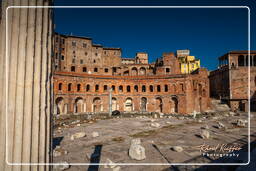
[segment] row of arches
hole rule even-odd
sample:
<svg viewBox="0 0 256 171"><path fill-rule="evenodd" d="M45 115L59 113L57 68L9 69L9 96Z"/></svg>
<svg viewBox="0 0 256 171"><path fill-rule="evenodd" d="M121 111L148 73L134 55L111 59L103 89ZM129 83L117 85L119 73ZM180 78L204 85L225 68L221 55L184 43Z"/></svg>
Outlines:
<svg viewBox="0 0 256 171"><path fill-rule="evenodd" d="M129 76L129 75L133 76L142 75L146 75L146 68L144 67L140 67L139 69L135 67L134 67L130 70L132 71L128 70L124 71L123 74L125 76Z"/></svg>
<svg viewBox="0 0 256 171"><path fill-rule="evenodd" d="M148 85L150 86L143 85L139 87L138 85L131 86L129 85L124 86L122 85L117 86L113 85L111 86L107 85L103 85L102 89L104 90L101 92L106 92L111 88L114 93L115 91L122 92L126 92L128 93L132 91L133 88L133 92L168 92L171 90L173 91L171 92L176 92L177 90L182 92L185 91L183 82L178 85L176 84L152 85ZM92 92L93 87L94 88L94 92L99 92L100 90L100 85L98 84L94 85L94 87L91 86L93 85L88 84L84 86L83 89L86 92ZM75 89L72 83L68 83L67 90L68 91L75 91L79 92L82 91L82 86L79 82L79 84L76 84L76 88ZM61 91L63 90L63 83L59 83L58 86L58 90Z"/></svg>
<svg viewBox="0 0 256 171"><path fill-rule="evenodd" d="M69 105L70 104L66 103L63 97L58 97L55 101L56 109L55 113L58 114L67 114ZM87 112L85 100L81 97L77 97L74 101L73 110L74 113L80 113ZM92 106L92 110L94 113L103 112L103 108L104 108L102 99L99 97L95 97L93 100ZM134 111L134 103L133 98L129 97L127 98L126 98L123 104L124 106L123 111L127 112L131 112ZM178 107L178 99L176 96L172 96L170 100L170 113L177 113L179 112ZM140 97L140 106L139 110L143 112L149 111L148 110L148 98L144 97ZM163 101L161 97L157 97L154 102L155 104L155 112L163 112ZM119 105L118 101L116 97L112 97L112 111L117 110L119 110Z"/></svg>

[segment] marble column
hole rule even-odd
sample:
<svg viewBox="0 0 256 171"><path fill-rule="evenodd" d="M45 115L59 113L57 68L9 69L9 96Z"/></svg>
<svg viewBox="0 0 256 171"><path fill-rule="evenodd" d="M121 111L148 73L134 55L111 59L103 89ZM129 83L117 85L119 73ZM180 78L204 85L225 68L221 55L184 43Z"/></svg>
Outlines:
<svg viewBox="0 0 256 171"><path fill-rule="evenodd" d="M0 37L0 129L0 170L12 170L16 171L37 170L50 170L50 167L45 165L39 165L36 163L47 163L51 162L51 115L52 111L51 100L52 93L51 86L52 81L51 74L52 38L52 9L46 8L12 8L8 9L8 14L5 13L8 6L45 6L52 5L52 0L2 0L1 4ZM26 163L34 163L34 165L23 165ZM5 17L8 16L7 22ZM6 30L6 22L8 27Z"/></svg>

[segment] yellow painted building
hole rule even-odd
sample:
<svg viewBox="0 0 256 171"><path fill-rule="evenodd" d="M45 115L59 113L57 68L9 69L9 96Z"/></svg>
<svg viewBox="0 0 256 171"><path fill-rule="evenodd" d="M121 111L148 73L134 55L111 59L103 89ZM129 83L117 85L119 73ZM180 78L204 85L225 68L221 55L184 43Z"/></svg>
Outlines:
<svg viewBox="0 0 256 171"><path fill-rule="evenodd" d="M180 63L181 73L186 74L190 73L198 69L199 67L200 69L200 59L196 59L195 56L191 56L187 55L189 56L178 56L179 61Z"/></svg>

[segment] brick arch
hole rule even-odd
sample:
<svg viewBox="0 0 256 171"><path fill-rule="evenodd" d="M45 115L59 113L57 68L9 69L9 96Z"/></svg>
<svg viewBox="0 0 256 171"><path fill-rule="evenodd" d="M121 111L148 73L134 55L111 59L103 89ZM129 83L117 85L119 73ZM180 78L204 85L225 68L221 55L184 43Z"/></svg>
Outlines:
<svg viewBox="0 0 256 171"><path fill-rule="evenodd" d="M93 105L92 103L93 107L93 112L99 112L103 111L103 107L101 98L99 97L95 97L93 100Z"/></svg>
<svg viewBox="0 0 256 171"><path fill-rule="evenodd" d="M179 101L178 96L171 96L170 101L171 109L171 113L178 113L179 111L179 106L178 108L179 104Z"/></svg>
<svg viewBox="0 0 256 171"><path fill-rule="evenodd" d="M146 68L144 67L140 67L139 71L139 75L146 75Z"/></svg>
<svg viewBox="0 0 256 171"><path fill-rule="evenodd" d="M138 69L135 67L134 66L131 70L131 75L133 76L137 76L138 74Z"/></svg>
<svg viewBox="0 0 256 171"><path fill-rule="evenodd" d="M133 99L131 97L127 97L125 100L124 107L124 111L130 112L133 111L133 105L134 107L133 103Z"/></svg>
<svg viewBox="0 0 256 171"><path fill-rule="evenodd" d="M163 99L159 96L155 98L155 111L158 112L162 113L163 109Z"/></svg>
<svg viewBox="0 0 256 171"><path fill-rule="evenodd" d="M54 111L55 109L54 113L57 114L66 114L67 112L67 108L68 110L67 106L68 108L66 100L61 96L60 96L56 98L55 101L55 107Z"/></svg>
<svg viewBox="0 0 256 171"><path fill-rule="evenodd" d="M74 113L81 113L86 111L86 106L85 99L79 96L80 97L76 97L74 100Z"/></svg>
<svg viewBox="0 0 256 171"><path fill-rule="evenodd" d="M79 92L82 90L82 84L81 83L77 83L76 86L76 91Z"/></svg>

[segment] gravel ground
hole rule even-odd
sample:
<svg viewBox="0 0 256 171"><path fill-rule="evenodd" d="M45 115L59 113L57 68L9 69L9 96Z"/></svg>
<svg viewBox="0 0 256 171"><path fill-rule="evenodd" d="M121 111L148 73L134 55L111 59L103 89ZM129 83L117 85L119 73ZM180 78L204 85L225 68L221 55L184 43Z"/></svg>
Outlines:
<svg viewBox="0 0 256 171"><path fill-rule="evenodd" d="M94 162L107 163L109 158L112 162L125 164L130 163L160 163L164 164L173 163L214 163L219 161L217 157L203 157L198 146L203 144L215 146L218 144L230 144L242 147L241 152L242 159L239 158L240 163L246 161L246 154L248 134L248 127L240 127L235 124L238 119L248 120L247 113L240 113L233 116L228 114L222 115L216 114L213 116L200 117L195 119L191 117L150 118L146 117L120 118L116 118L101 120L85 121L64 126L59 127L54 130L54 144L60 146L55 149L63 152L60 156L57 156L53 159L55 163L63 162L72 163L89 163ZM97 167L89 166L70 165L67 171L92 170L109 170L136 171L145 170L149 171L164 170L184 170L189 167L190 171L201 166L178 166L154 165L150 166L144 165L137 166L121 165L117 166L113 169L106 168L102 165ZM141 161L134 160L129 157L128 152L131 140L135 138L140 138L146 154L146 159ZM255 117L251 117L251 142L256 140L256 133L255 124L256 120ZM206 125L209 127L210 139L201 139L200 133ZM71 141L71 135L79 132L84 132L86 136ZM182 146L183 152L177 152L170 149L174 146ZM225 128L218 128L218 122L224 123ZM99 137L93 137L91 132L99 132ZM159 123L161 127L152 127L151 123ZM96 161L93 160L96 154ZM256 115L253 112L252 116ZM100 154L97 157L96 153Z"/></svg>

